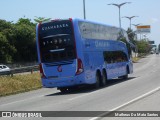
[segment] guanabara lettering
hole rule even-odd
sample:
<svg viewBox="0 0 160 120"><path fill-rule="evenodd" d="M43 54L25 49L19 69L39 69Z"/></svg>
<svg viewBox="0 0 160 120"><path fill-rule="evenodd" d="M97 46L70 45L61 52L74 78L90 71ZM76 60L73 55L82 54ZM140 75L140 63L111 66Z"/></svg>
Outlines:
<svg viewBox="0 0 160 120"><path fill-rule="evenodd" d="M67 24L58 24L60 25L55 25L42 27L42 31L45 31L54 29L65 28L70 26Z"/></svg>

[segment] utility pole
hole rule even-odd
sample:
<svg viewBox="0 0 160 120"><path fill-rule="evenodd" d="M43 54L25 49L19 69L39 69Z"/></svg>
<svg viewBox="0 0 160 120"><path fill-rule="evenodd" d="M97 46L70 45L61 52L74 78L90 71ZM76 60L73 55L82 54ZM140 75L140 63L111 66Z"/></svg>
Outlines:
<svg viewBox="0 0 160 120"><path fill-rule="evenodd" d="M130 4L132 2L123 2L125 3L118 4L112 3L107 5L112 5L118 7L119 9L119 26L121 30L121 7L126 4Z"/></svg>
<svg viewBox="0 0 160 120"><path fill-rule="evenodd" d="M85 0L83 0L83 7L84 19L86 19L86 15L85 4Z"/></svg>
<svg viewBox="0 0 160 120"><path fill-rule="evenodd" d="M126 18L130 20L130 30L131 28L131 20L136 17L140 17L139 16L135 16L127 17L129 16L125 16L122 18Z"/></svg>

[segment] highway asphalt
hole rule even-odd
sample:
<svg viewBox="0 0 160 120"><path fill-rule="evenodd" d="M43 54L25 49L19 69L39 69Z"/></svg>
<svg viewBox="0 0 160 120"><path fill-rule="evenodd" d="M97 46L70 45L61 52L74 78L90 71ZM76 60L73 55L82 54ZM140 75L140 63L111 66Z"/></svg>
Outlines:
<svg viewBox="0 0 160 120"><path fill-rule="evenodd" d="M49 88L44 88L37 90L29 92L0 98L0 111L99 111L104 111L104 115L108 111L114 110L117 111L156 111L160 110L160 55L153 54L146 57L140 60L136 63L134 63L134 73L130 75L128 80L123 80L117 79L110 81L108 85L102 89L94 90L90 88L81 88L75 91L70 92L65 94L60 93L59 91L54 88L48 89ZM115 120L113 119L120 120L118 119L126 120L124 119L130 120L132 117L124 118L120 117L114 118L116 117L110 117L100 118L101 114L97 114L89 117L85 117L85 115L79 115L79 117L67 117L41 118L42 119L65 119L69 120L73 119L73 120L77 119L92 120L100 119ZM160 119L160 117L157 118L147 117L147 120L150 119ZM144 116L138 119L146 119ZM131 119L137 119L137 117ZM17 119L16 117L12 119ZM73 112L73 116L75 113Z"/></svg>

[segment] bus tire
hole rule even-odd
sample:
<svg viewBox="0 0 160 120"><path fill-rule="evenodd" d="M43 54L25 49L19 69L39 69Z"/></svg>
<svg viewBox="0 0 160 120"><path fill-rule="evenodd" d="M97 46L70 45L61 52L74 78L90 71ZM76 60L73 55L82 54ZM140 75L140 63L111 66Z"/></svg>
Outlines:
<svg viewBox="0 0 160 120"><path fill-rule="evenodd" d="M103 70L102 73L102 77L101 86L104 86L102 87L106 86L107 82L107 77L106 70Z"/></svg>
<svg viewBox="0 0 160 120"><path fill-rule="evenodd" d="M59 88L59 90L63 93L65 93L69 90L66 88Z"/></svg>
<svg viewBox="0 0 160 120"><path fill-rule="evenodd" d="M98 89L100 87L100 83L101 77L99 72L97 72L96 75L96 83L93 85L94 89Z"/></svg>
<svg viewBox="0 0 160 120"><path fill-rule="evenodd" d="M125 75L121 78L125 80L128 79L128 75L129 74Z"/></svg>
<svg viewBox="0 0 160 120"><path fill-rule="evenodd" d="M125 80L128 79L129 69L128 65L126 68L126 72L127 74L121 77Z"/></svg>

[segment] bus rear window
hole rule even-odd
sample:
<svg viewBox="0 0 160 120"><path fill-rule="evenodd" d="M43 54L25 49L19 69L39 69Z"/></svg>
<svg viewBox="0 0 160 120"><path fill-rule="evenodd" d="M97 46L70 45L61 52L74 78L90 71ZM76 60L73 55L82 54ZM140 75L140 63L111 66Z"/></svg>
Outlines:
<svg viewBox="0 0 160 120"><path fill-rule="evenodd" d="M73 32L71 24L71 21L58 21L54 22L51 22L47 24L42 25L40 29L40 36L39 40L40 46L41 57L41 61L45 63L52 62L57 62L62 61L71 60L76 58L75 51Z"/></svg>

